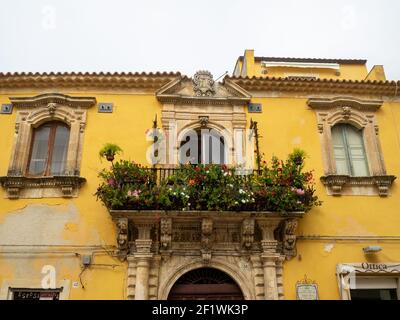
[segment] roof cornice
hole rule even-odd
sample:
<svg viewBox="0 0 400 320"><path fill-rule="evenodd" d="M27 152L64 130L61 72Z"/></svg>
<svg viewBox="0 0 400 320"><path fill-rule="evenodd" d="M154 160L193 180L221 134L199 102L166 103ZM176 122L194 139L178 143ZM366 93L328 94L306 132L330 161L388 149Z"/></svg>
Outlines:
<svg viewBox="0 0 400 320"><path fill-rule="evenodd" d="M248 91L275 91L282 92L305 93L314 93L350 94L385 96L400 96L400 81L382 81L360 80L348 80L326 79L294 78L257 77L228 77L223 80L229 80L234 82L241 87Z"/></svg>
<svg viewBox="0 0 400 320"><path fill-rule="evenodd" d="M345 64L358 65L362 65L366 64L367 60L363 59L338 59L316 58L302 58L280 57L263 57L257 56L253 58L256 60L254 61L261 62L259 61L278 62L288 62L311 63L336 63L344 65ZM244 58L243 56L239 56L238 60L243 60Z"/></svg>
<svg viewBox="0 0 400 320"><path fill-rule="evenodd" d="M17 89L22 88L76 88L78 87L88 89L116 89L143 88L158 89L175 78L180 76L180 72L132 73L73 73L0 73L0 89L3 88Z"/></svg>

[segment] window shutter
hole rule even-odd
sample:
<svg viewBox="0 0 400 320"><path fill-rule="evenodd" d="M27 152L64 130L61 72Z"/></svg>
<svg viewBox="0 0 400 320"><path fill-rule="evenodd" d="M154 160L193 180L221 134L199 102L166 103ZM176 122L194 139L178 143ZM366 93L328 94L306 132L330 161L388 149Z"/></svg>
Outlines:
<svg viewBox="0 0 400 320"><path fill-rule="evenodd" d="M346 154L346 150L345 141L343 133L343 126L339 125L332 127L332 139L334 155L335 160L336 164L336 173L340 175L348 175L350 174L350 170Z"/></svg>
<svg viewBox="0 0 400 320"><path fill-rule="evenodd" d="M352 126L347 125L345 128L347 144L348 151L350 163L351 163L353 176L369 176L368 170L367 161L364 147L362 130L358 130Z"/></svg>

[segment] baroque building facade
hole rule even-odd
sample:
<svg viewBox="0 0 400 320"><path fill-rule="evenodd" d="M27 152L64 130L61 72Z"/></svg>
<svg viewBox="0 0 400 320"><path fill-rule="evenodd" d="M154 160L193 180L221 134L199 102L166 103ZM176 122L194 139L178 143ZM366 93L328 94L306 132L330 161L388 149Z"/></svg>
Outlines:
<svg viewBox="0 0 400 320"><path fill-rule="evenodd" d="M275 58L254 56L254 50L247 50L236 62L233 74L216 83L208 71L199 71L192 78L176 73L98 73L0 74L0 149L0 299L262 299L400 299L400 199L396 179L400 170L400 102L399 81L386 81L383 66L375 66L368 72L365 60ZM223 147L219 152L221 163L249 167L254 165L254 144L245 133L255 124L260 135L256 148L268 158L274 154L284 159L295 147L307 151L307 169L315 171L317 194L324 204L307 213L293 212L283 215L273 212L155 211L109 210L93 197L100 182L98 172L110 165L99 159L98 152L105 142L117 143L124 150L123 158L147 165L152 143L145 134L154 126L160 126L166 139L160 148L162 156L156 166L165 172L177 166L182 144L187 136L206 128L216 134ZM198 162L206 162L206 141L200 138Z"/></svg>

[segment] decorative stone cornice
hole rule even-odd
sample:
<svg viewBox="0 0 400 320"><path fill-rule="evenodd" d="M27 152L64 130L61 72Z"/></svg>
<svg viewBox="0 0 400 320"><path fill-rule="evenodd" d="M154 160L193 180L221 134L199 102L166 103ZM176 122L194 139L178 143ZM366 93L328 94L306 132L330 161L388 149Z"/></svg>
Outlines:
<svg viewBox="0 0 400 320"><path fill-rule="evenodd" d="M296 78L292 79L279 77L225 77L224 81L232 81L244 89L250 91L269 91L301 93L310 93L314 94L319 93L346 94L353 94L374 96L400 96L400 81L382 81L360 80L347 80L325 79L308 79Z"/></svg>
<svg viewBox="0 0 400 320"><path fill-rule="evenodd" d="M336 107L347 108L353 108L362 111L371 111L373 112L378 110L382 105L384 101L378 100L362 100L350 97L338 97L333 99L325 98L310 98L307 103L310 108L320 110L338 108Z"/></svg>
<svg viewBox="0 0 400 320"><path fill-rule="evenodd" d="M77 176L60 176L38 177L7 176L2 176L4 177L0 177L0 182L3 187L7 190L8 198L13 199L18 199L20 196L20 191L26 189L42 189L46 188L59 189L61 192L62 196L68 198L73 196L75 190L80 188L83 183L87 181L85 178Z"/></svg>
<svg viewBox="0 0 400 320"><path fill-rule="evenodd" d="M138 73L76 73L0 73L0 88L11 88L9 89L24 88L78 88L83 90L90 89L120 89L141 88L158 89L175 78L180 76L180 73L168 72L144 73L146 72Z"/></svg>
<svg viewBox="0 0 400 320"><path fill-rule="evenodd" d="M385 197L388 196L389 190L394 181L397 177L390 175L382 175L366 177L353 177L346 175L329 175L323 176L320 179L323 184L329 188L334 196L338 196L342 195L343 187L348 186L375 186L378 188L378 192L381 197Z"/></svg>
<svg viewBox="0 0 400 320"><path fill-rule="evenodd" d="M289 259L296 255L296 238L297 220L303 216L304 212L291 212L284 215L276 212L238 212L190 211L164 211L150 210L146 211L124 210L110 210L110 214L117 227L117 241L119 248L119 255L123 259L127 252L134 255L141 250L142 242L146 244L146 253L158 253L164 256L169 256L184 252L191 252L195 255L199 254L204 264L208 264L214 255L239 253L244 254L261 254ZM127 232L130 230L137 230L134 232ZM125 247L128 242L130 248Z"/></svg>
<svg viewBox="0 0 400 320"><path fill-rule="evenodd" d="M96 98L92 97L72 97L67 95L56 93L48 93L46 94L39 95L32 97L11 97L10 100L14 107L19 108L34 108L41 107L45 105L49 111L50 114L54 112L58 105L68 106L74 108L82 108L86 109L91 107L96 104Z"/></svg>

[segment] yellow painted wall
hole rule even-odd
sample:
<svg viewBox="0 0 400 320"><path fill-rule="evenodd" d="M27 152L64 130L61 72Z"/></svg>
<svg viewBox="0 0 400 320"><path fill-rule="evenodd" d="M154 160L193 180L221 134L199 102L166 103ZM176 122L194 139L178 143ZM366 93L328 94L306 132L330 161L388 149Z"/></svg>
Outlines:
<svg viewBox="0 0 400 320"><path fill-rule="evenodd" d="M49 206L58 216L67 218L60 227L62 231L54 235L54 244L63 243L68 254L53 254L54 248L49 248L47 254L42 253L29 256L3 252L15 250L9 247L0 251L0 283L26 277L41 279L42 266L48 264L57 266L58 278L79 282L80 260L74 253L87 254L92 252L87 248L66 247L81 245L115 245L115 228L108 212L93 196L99 183L97 173L109 164L99 159L98 152L105 142L115 142L124 149L123 158L146 164L145 152L149 144L145 139L145 130L151 127L155 114L160 118L160 106L153 94L136 95L127 93L111 94L92 92L60 92L73 95L95 96L98 102L114 102L113 114L98 113L96 107L89 109L84 141L81 175L88 180L80 190L79 197L70 200L62 199L6 200L4 190L0 187L0 224L9 221L35 223L35 221L18 219L29 216L26 209L45 210ZM258 122L261 136L260 145L267 161L274 155L283 158L295 147L305 149L309 156L306 163L306 170L315 170L317 193L324 202L322 207L315 208L303 218L299 226L298 235L344 236L348 235L389 236L400 236L400 191L396 182L391 190L392 195L388 198L357 196L336 198L328 196L319 178L323 173L321 149L315 112L307 107L305 98L281 97L277 98L254 98L251 102L262 103L264 112L248 114L248 121L252 118ZM376 255L376 262L400 262L400 252L397 242L347 242L299 240L298 245L298 257L284 264L284 288L287 299L295 299L295 283L306 276L318 282L320 299L339 299L339 294L335 272L336 264L368 261L362 250L365 245L381 245L384 250ZM126 294L126 265L97 248L92 267L81 274L85 288L71 288L70 299L124 299ZM400 176L400 103L386 102L377 113L383 154L388 174ZM6 175L11 152L16 114L15 109L12 115L0 115L0 175ZM9 103L8 96L33 96L43 92L32 92L0 94L0 103Z"/></svg>
<svg viewBox="0 0 400 320"><path fill-rule="evenodd" d="M112 94L99 94L95 92L60 92L76 96L95 96L98 102L114 102L114 114L98 113L95 106L88 111L84 140L81 174L87 181L79 191L79 197L68 200L60 198L5 200L5 190L0 187L0 224L12 223L16 226L14 243L20 243L24 238L23 230L29 228L28 224L36 223L43 233L53 233L46 226L44 221L39 222L37 217L27 211L47 210L48 207L56 215L60 212L64 225L51 238L54 245L62 244L63 248L37 248L42 252L28 255L30 248L14 247L0 247L0 287L3 281L11 282L17 279L42 279L41 269L45 265L54 265L57 270L57 279L69 279L73 282L80 282L79 275L81 271L80 257L73 254L92 254L94 249L86 248L79 248L75 246L99 246L116 245L115 227L107 210L94 196L100 181L97 176L100 169L110 166L108 162L99 158L98 153L105 142L116 142L124 151L121 157L146 164L146 149L149 145L145 138L145 130L151 127L155 114L160 120L160 106L154 95ZM81 275L85 290L79 284L79 288L71 288L70 299L124 299L126 295L126 264L107 254L100 248L96 248L93 258L93 265ZM13 110L13 115L0 115L0 175L6 175L10 158L17 110ZM0 95L0 103L9 103L8 97L21 95L26 96L38 95L43 92L26 92L14 94ZM43 244L40 236L34 236L37 242L32 244ZM4 240L4 233L0 241ZM25 253L16 254L16 251Z"/></svg>
<svg viewBox="0 0 400 320"><path fill-rule="evenodd" d="M263 110L261 114L251 113L251 117L258 122L261 138L260 146L264 153L267 162L273 154L283 159L294 147L305 149L308 155L306 162L306 170L314 170L318 196L323 201L323 205L310 211L299 223L298 236L400 236L400 191L396 182L392 185L390 197L384 198L377 196L348 196L336 197L328 196L323 185L319 180L323 173L322 155L315 112L306 106L307 99L291 98L262 98L252 99L253 102L262 104ZM284 273L284 283L285 293L288 299L296 299L295 284L305 276L317 282L321 299L339 299L339 293L335 272L337 263L356 263L369 261L367 256L363 254L362 248L371 245L379 245L384 249L376 255L376 262L400 262L399 242L348 242L299 240L297 249L299 256L285 264ZM399 176L400 164L400 152L398 124L400 119L400 103L385 103L377 113L383 155L388 175ZM325 251L325 246L333 244L333 249L329 252Z"/></svg>

